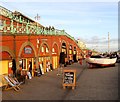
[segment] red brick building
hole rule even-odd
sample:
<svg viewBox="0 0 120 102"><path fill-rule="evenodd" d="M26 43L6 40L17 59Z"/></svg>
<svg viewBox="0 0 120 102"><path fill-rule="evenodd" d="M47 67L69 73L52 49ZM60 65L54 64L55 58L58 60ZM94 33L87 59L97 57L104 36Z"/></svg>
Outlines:
<svg viewBox="0 0 120 102"><path fill-rule="evenodd" d="M59 65L60 55L61 52L64 52L65 58L65 64L68 64L69 61L77 61L82 52L82 51L77 44L76 40L68 34L63 30L58 30L53 27L45 27L19 12L15 11L16 12L11 12L11 11L5 8L0 6L1 13L0 18L0 42L0 56L2 56L0 62L1 70L0 74L3 74L8 73L6 74L12 73L11 69L12 65L12 59L13 57L16 61L16 64L17 68L28 69L29 63L30 60L32 63L32 69L37 68L40 66L43 68L44 72L47 72L46 67L47 69L47 63L51 63L54 69L58 68Z"/></svg>

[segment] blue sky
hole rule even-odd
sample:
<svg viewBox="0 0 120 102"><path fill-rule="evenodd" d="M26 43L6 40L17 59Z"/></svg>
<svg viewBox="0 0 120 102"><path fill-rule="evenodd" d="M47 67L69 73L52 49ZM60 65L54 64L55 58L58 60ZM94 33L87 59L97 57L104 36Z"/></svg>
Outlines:
<svg viewBox="0 0 120 102"><path fill-rule="evenodd" d="M57 29L63 30L63 29L69 34L77 39L78 38L85 42L88 48L93 49L104 52L108 50L107 42L108 38L108 31L110 35L110 51L116 51L118 48L118 2L37 2L39 1L33 2L29 2L24 0L24 2L1 2L1 5L12 11L16 11L15 10L19 11L24 14L33 19L38 13L40 17L39 23L45 26L53 26Z"/></svg>

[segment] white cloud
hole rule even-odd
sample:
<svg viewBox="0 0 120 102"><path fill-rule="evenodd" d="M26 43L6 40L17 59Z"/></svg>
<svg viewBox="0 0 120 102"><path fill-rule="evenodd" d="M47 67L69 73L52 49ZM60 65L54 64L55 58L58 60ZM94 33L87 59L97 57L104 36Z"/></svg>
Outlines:
<svg viewBox="0 0 120 102"><path fill-rule="evenodd" d="M86 44L87 48L96 50L102 52L107 52L108 50L108 40L106 39L104 39L104 37L93 36L93 37L90 38L92 39L85 38L81 38L81 37L79 38L83 40L82 41ZM109 50L112 51L117 51L118 49L118 38L115 38L111 39L109 45L110 43L109 47Z"/></svg>

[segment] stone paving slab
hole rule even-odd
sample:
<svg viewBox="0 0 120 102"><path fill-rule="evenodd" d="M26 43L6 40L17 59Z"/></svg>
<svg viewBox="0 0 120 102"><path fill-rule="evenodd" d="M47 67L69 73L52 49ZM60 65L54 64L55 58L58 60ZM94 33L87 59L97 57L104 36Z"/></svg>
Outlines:
<svg viewBox="0 0 120 102"><path fill-rule="evenodd" d="M118 65L117 63L115 67L108 68L104 68L88 69L88 65L87 65L84 60L84 64L81 66L80 64L76 63L73 64L66 67L64 68L67 69L76 69L77 71L77 85L74 91L71 88L63 89L62 84L63 77L61 76L57 76L57 70L52 71L43 75L39 77L34 77L34 78L30 80L26 80L26 82L25 84L20 86L21 88L22 89L18 92L16 92L13 90L3 91L2 94L2 99L5 100L117 100L118 98Z"/></svg>
<svg viewBox="0 0 120 102"><path fill-rule="evenodd" d="M77 84L77 88L66 97L66 100L73 100L71 99L76 100L114 100L118 99L118 70L117 66L115 67L99 69L89 69L85 70L84 74L78 79Z"/></svg>

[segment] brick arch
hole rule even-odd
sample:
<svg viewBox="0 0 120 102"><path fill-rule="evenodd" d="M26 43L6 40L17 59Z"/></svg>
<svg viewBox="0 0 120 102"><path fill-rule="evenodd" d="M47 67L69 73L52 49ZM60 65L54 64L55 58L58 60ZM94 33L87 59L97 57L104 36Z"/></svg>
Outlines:
<svg viewBox="0 0 120 102"><path fill-rule="evenodd" d="M50 48L47 42L42 42L39 48L38 53L38 57L40 53L40 51L41 49L44 44L46 44L48 48L49 52L50 53L51 53Z"/></svg>
<svg viewBox="0 0 120 102"><path fill-rule="evenodd" d="M10 48L6 46L2 46L0 49L1 52L5 51L9 53L10 54L12 58L16 58L15 57L14 51L10 49Z"/></svg>
<svg viewBox="0 0 120 102"><path fill-rule="evenodd" d="M62 44L65 43L66 45L66 50L68 50L67 46L67 42L64 40L62 40L60 48L60 52L59 53L61 52L62 48Z"/></svg>
<svg viewBox="0 0 120 102"><path fill-rule="evenodd" d="M64 40L62 40L59 53L60 54L62 50L62 44L65 43L66 45L67 54L68 56L68 51L67 42Z"/></svg>
<svg viewBox="0 0 120 102"><path fill-rule="evenodd" d="M73 53L75 50L76 48L76 55L77 53L77 46L74 45L73 48Z"/></svg>
<svg viewBox="0 0 120 102"><path fill-rule="evenodd" d="M59 47L57 43L55 42L53 42L52 47L53 49L54 45L57 45L58 51L58 55L60 52ZM52 52L52 51L51 50L51 52Z"/></svg>
<svg viewBox="0 0 120 102"><path fill-rule="evenodd" d="M75 50L73 49L77 46L73 45L72 48L73 52Z"/></svg>
<svg viewBox="0 0 120 102"><path fill-rule="evenodd" d="M23 43L19 51L18 57L20 57L21 54L23 49L24 49L24 47L28 45L31 46L34 52L35 57L37 57L36 51L34 46L30 41L26 41L28 42Z"/></svg>
<svg viewBox="0 0 120 102"><path fill-rule="evenodd" d="M67 43L65 40L62 40L61 45L62 47L62 43L68 44Z"/></svg>
<svg viewBox="0 0 120 102"><path fill-rule="evenodd" d="M75 47L74 45L73 50L77 49L76 45Z"/></svg>
<svg viewBox="0 0 120 102"><path fill-rule="evenodd" d="M72 49L72 55L74 50L74 45L70 44L69 43L68 49L68 51L71 45Z"/></svg>

